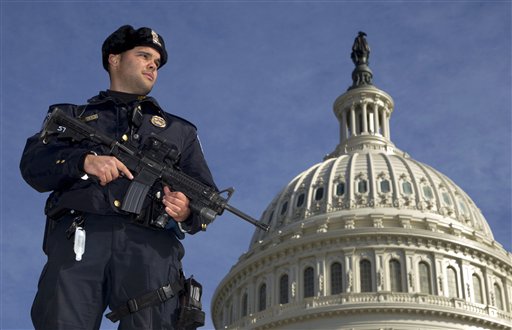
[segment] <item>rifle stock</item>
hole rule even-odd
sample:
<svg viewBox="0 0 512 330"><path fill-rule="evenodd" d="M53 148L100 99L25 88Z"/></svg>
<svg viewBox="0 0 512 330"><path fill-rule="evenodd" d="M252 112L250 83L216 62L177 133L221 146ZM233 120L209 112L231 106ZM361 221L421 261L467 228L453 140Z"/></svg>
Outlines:
<svg viewBox="0 0 512 330"><path fill-rule="evenodd" d="M260 222L234 207L228 204L229 199L234 191L232 187L219 193L211 187L200 182L189 176L168 162L161 159L155 159L154 155L146 153L127 145L123 144L75 118L68 115L59 108L55 108L48 116L44 124L40 137L47 144L47 139L54 135L61 139L72 139L76 141L89 140L107 146L111 155L117 158L136 174L129 187L124 197L121 207L124 211L136 214L141 214L142 205L152 185L159 179L166 185L170 186L173 190L182 192L188 197L190 209L201 217L209 224L225 210L263 230L268 231L269 226ZM159 143L168 148L171 154L174 150L162 140L153 134L153 143ZM227 199L222 196L223 192L228 194Z"/></svg>

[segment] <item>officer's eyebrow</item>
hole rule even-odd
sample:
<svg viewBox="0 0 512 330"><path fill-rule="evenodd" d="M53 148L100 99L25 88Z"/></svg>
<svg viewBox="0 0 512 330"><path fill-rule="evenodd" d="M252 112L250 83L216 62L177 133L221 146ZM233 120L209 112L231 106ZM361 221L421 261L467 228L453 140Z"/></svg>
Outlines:
<svg viewBox="0 0 512 330"><path fill-rule="evenodd" d="M143 50L138 50L137 53L137 55L141 55L151 58L155 57L153 55L153 54L147 51ZM159 57L158 56L155 60L155 62L158 68L160 67L161 61Z"/></svg>

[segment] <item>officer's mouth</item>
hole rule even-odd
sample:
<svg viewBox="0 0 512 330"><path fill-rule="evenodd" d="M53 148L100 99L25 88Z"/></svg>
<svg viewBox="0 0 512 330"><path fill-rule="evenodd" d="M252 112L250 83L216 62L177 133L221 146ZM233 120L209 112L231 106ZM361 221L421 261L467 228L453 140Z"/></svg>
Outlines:
<svg viewBox="0 0 512 330"><path fill-rule="evenodd" d="M154 81L154 77L153 74L145 72L145 73L142 74L147 77L149 80Z"/></svg>

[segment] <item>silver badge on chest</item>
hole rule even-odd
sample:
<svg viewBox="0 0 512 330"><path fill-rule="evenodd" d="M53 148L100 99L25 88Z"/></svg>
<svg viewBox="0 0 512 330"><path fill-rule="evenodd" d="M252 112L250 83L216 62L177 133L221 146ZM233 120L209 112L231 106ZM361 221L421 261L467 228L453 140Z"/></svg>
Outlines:
<svg viewBox="0 0 512 330"><path fill-rule="evenodd" d="M165 119L159 116L154 115L151 119L151 123L156 127L162 128L166 127L166 123Z"/></svg>

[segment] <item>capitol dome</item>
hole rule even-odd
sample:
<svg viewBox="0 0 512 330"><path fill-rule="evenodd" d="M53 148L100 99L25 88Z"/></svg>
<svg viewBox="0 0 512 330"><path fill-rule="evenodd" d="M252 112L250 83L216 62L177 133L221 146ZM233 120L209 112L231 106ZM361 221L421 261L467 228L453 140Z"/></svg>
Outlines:
<svg viewBox="0 0 512 330"><path fill-rule="evenodd" d="M299 174L278 193L263 213L260 221L270 225L270 231L256 230L248 248L219 285L212 300L212 317L216 329L510 329L512 324L512 256L496 241L484 216L468 195L447 177L429 166L413 159L391 143L389 121L394 108L392 97L372 84L373 74L367 65L369 52L364 33L360 33L354 44L352 58L356 67L352 73L353 85L334 102L334 112L340 124L340 140L338 146L322 161Z"/></svg>
<svg viewBox="0 0 512 330"><path fill-rule="evenodd" d="M272 228L270 232L256 231L251 243L251 249L255 249L271 237L288 232L293 228L302 228L309 222L317 223L315 216L329 216L323 224L325 229L344 228L390 228L419 229L444 233L470 240L482 242L490 246L495 244L491 230L485 219L473 201L456 185L450 179L434 169L411 158L405 153L397 149L388 138L386 133L374 128L379 126L372 121L375 116L374 109L378 110L377 117L388 116L381 122L387 122L393 109L393 103L390 96L374 87L367 87L350 91L339 98L335 103L335 111L338 117L350 117L351 106L355 114L359 112L358 107L366 107L366 118L371 120L366 130L356 131L354 136L344 136L339 147L322 162L313 166L297 176L275 197L264 213L262 220ZM350 131L349 125L343 126L342 130Z"/></svg>

